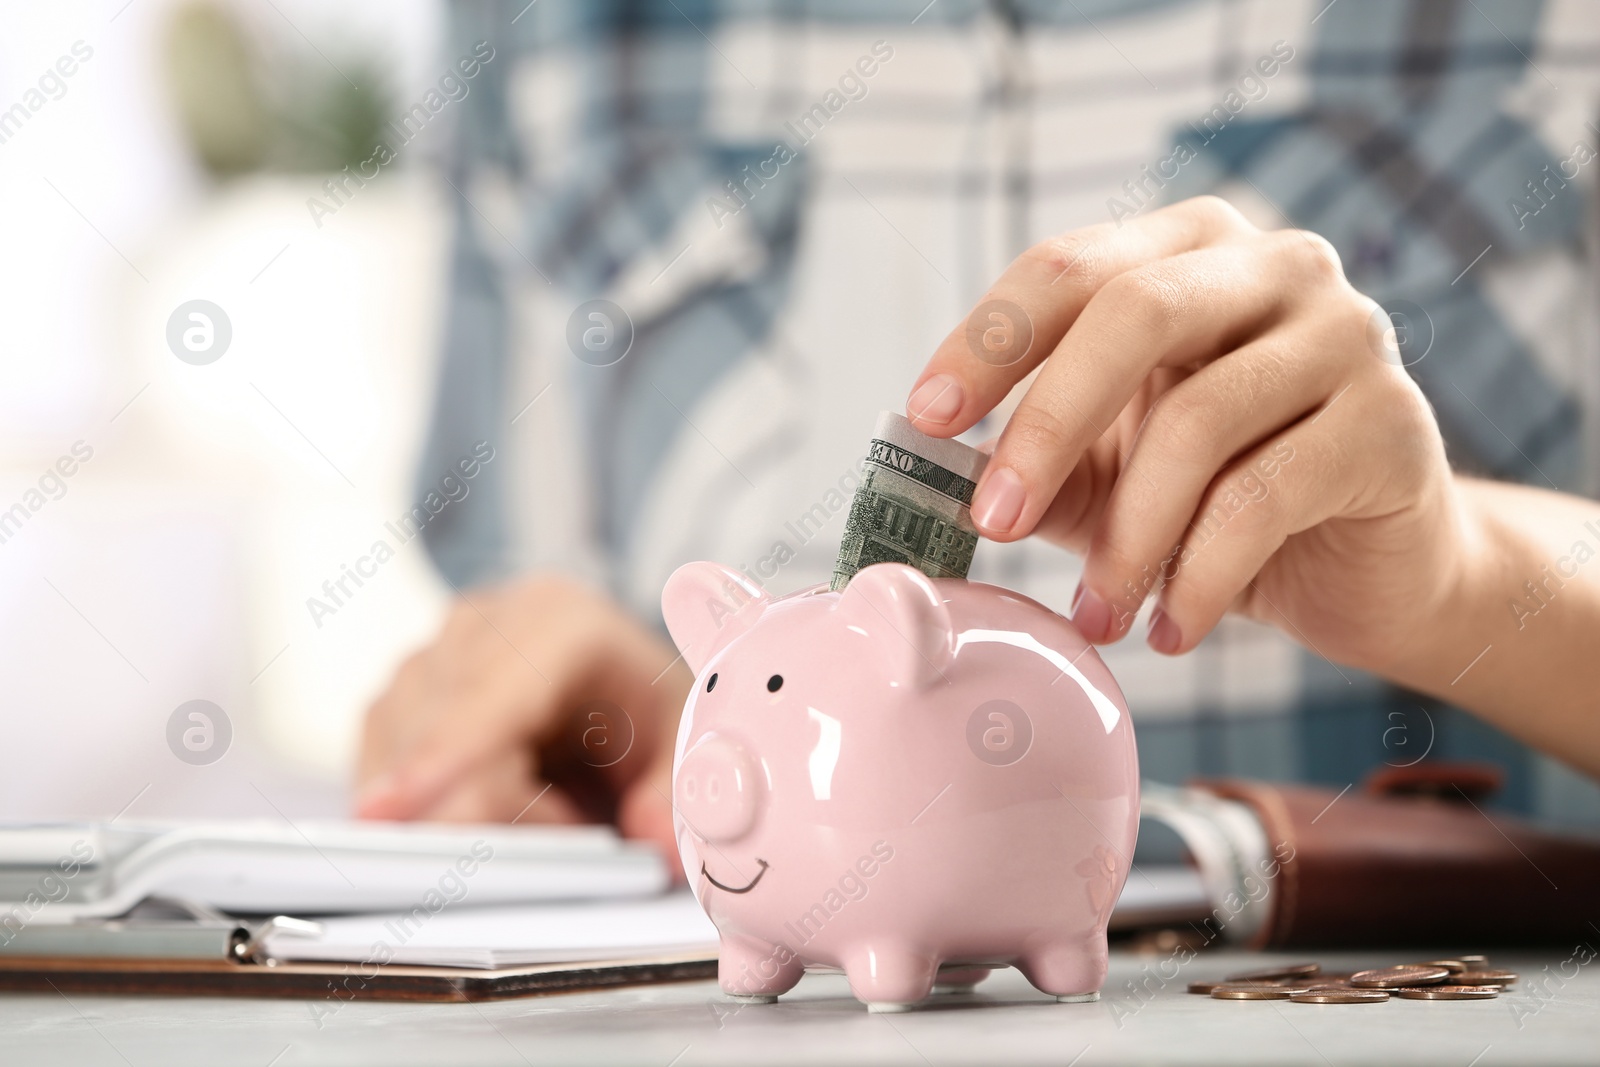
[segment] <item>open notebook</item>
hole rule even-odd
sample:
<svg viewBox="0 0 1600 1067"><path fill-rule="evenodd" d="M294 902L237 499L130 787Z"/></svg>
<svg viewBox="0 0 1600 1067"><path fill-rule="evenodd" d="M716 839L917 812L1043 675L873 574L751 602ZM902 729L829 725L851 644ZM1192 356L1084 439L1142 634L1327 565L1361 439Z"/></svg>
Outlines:
<svg viewBox="0 0 1600 1067"><path fill-rule="evenodd" d="M338 917L321 921L319 936L300 936L288 931L274 931L264 939L266 957L281 961L393 963L403 965L498 969L550 963L629 958L702 950L708 956L716 955L717 933L698 903L686 889L645 899L448 909L432 915L421 909L408 913Z"/></svg>
<svg viewBox="0 0 1600 1067"><path fill-rule="evenodd" d="M640 899L523 906L446 909L431 915L421 908L410 913L339 917L321 921L321 934L306 936L283 930L269 934L263 943L266 956L281 961L358 962L493 969L651 955L703 949L709 957L716 954L717 933L698 903L685 888L664 895ZM1209 904L1198 874L1186 867L1143 867L1128 880L1113 917L1113 927L1131 927L1197 914L1204 916Z"/></svg>
<svg viewBox="0 0 1600 1067"><path fill-rule="evenodd" d="M450 906L649 896L665 890L670 877L658 852L599 826L443 825L340 821L188 821L134 823L0 825L0 926L9 914L28 926L63 924L122 915L148 897L174 899L233 914L318 914L390 912L445 900Z"/></svg>
<svg viewBox="0 0 1600 1067"><path fill-rule="evenodd" d="M688 890L667 891L670 878L659 854L601 827L434 826L361 823L186 822L129 826L98 824L0 827L0 957L259 958L277 961L496 969L697 952L714 957L717 934ZM1200 876L1190 868L1138 866L1130 877L1112 919L1113 929L1190 918L1210 907ZM181 904L180 914L155 919L129 910L150 898ZM316 919L315 923L262 924L230 917L272 915Z"/></svg>

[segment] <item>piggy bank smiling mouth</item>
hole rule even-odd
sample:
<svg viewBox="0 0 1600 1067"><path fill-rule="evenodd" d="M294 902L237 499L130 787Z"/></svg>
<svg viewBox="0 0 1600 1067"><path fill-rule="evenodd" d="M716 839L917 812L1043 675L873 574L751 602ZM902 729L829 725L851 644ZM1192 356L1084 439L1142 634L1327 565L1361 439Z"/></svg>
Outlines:
<svg viewBox="0 0 1600 1067"><path fill-rule="evenodd" d="M742 894L750 892L761 880L769 867L768 862L757 857L756 861L760 868L758 874L745 886L737 888L723 884L710 875L704 862L702 864L701 874L711 884L717 888L732 894Z"/></svg>

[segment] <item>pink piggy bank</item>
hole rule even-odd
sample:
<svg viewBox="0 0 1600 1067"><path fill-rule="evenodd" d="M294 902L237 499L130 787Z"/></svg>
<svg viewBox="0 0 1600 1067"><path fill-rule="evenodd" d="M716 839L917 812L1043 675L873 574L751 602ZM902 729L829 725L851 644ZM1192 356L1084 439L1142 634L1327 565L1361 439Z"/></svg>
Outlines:
<svg viewBox="0 0 1600 1067"><path fill-rule="evenodd" d="M1039 990L1066 1001L1096 1000L1107 971L1107 922L1126 878L1137 832L1138 773L1133 731L1122 695L1102 661L1068 621L1033 600L991 585L929 577L903 564L881 563L860 571L841 594L819 587L774 599L733 569L697 562L676 570L663 591L665 622L697 679L678 733L674 772L675 831L688 880L720 934L719 985L733 997L769 1001L794 987L807 968L842 968L855 996L875 1011L904 1010L939 990L969 988L993 968L1015 964Z"/></svg>

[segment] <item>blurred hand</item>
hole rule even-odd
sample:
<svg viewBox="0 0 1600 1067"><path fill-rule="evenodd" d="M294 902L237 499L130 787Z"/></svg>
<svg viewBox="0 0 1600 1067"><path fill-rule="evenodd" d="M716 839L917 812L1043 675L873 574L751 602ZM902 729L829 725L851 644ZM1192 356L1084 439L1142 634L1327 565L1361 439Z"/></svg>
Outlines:
<svg viewBox="0 0 1600 1067"><path fill-rule="evenodd" d="M435 642L409 658L367 714L358 774L358 815L368 818L538 822L611 821L626 835L658 843L675 869L678 861L672 827L670 777L676 726L692 677L670 647L603 595L562 577L539 576L498 588L471 591L456 604Z"/></svg>
<svg viewBox="0 0 1600 1067"><path fill-rule="evenodd" d="M1010 542L1035 532L1085 555L1084 578L1072 610L1075 623L1095 643L1120 639L1146 596L1159 596L1147 640L1158 651L1175 655L1193 648L1229 609L1275 625L1324 656L1380 671L1402 657L1445 600L1471 539L1432 411L1404 369L1381 357L1388 320L1376 303L1351 288L1328 241L1304 231L1262 232L1219 198L1193 199L1118 225L1095 225L1042 243L1023 254L997 281L972 316L943 342L914 386L907 411L923 432L946 438L970 428L1037 366L1041 369L1003 430L975 494L971 515L985 537Z"/></svg>

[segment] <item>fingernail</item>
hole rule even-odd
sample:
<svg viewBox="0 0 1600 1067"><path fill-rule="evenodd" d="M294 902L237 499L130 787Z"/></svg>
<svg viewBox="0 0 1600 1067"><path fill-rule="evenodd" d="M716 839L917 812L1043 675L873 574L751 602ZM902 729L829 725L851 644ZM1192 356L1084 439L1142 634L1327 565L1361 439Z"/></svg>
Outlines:
<svg viewBox="0 0 1600 1067"><path fill-rule="evenodd" d="M1026 493L1020 477L1008 467L1000 467L989 472L973 501L971 514L976 525L996 535L1008 533L1019 521L1026 502Z"/></svg>
<svg viewBox="0 0 1600 1067"><path fill-rule="evenodd" d="M1102 597L1091 589L1081 587L1072 607L1071 620L1088 641L1097 642L1106 640L1110 635L1112 619L1110 607Z"/></svg>
<svg viewBox="0 0 1600 1067"><path fill-rule="evenodd" d="M358 793L355 810L360 818L385 818L395 799L397 791L397 777L391 773L386 773L373 780Z"/></svg>
<svg viewBox="0 0 1600 1067"><path fill-rule="evenodd" d="M1170 655L1176 652L1183 641L1179 626L1159 607L1152 612L1147 638L1147 642L1151 648L1159 653Z"/></svg>
<svg viewBox="0 0 1600 1067"><path fill-rule="evenodd" d="M947 424L960 412L964 399L964 392L960 383L955 377L947 374L939 374L927 380L912 393L907 406L908 413L918 421L939 425Z"/></svg>

